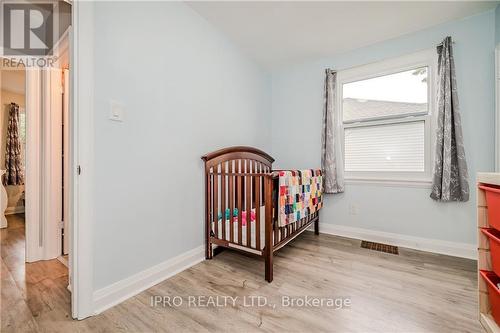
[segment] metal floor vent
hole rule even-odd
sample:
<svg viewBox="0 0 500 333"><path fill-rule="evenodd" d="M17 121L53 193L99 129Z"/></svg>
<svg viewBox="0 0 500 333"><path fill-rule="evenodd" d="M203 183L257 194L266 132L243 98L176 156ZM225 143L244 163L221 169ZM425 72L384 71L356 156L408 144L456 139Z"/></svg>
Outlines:
<svg viewBox="0 0 500 333"><path fill-rule="evenodd" d="M374 242L366 241L363 240L361 243L361 247L364 248L377 251L388 253L392 254L399 255L399 251L397 246L395 246L379 243Z"/></svg>

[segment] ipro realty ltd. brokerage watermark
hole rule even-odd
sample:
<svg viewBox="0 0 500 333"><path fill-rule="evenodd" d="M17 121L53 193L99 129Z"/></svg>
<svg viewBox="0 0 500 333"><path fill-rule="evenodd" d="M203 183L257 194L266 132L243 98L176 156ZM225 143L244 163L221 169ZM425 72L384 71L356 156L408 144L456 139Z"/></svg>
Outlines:
<svg viewBox="0 0 500 333"><path fill-rule="evenodd" d="M347 309L351 307L351 299L348 297L323 297L306 295L304 296L289 296L285 295L274 298L256 295L242 296L216 295L200 295L178 296L155 295L150 298L150 305L153 307L177 307L200 308L247 307L269 307L274 309L279 307L286 308L327 308L335 310L343 309Z"/></svg>

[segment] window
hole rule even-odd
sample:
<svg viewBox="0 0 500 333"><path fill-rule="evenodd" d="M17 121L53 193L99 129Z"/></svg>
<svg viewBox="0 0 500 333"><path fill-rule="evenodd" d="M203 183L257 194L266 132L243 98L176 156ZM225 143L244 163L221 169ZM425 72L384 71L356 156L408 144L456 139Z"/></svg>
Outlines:
<svg viewBox="0 0 500 333"><path fill-rule="evenodd" d="M346 180L368 181L373 180L430 183L431 171L431 148L433 98L434 54L430 52L422 52L417 54L368 65L339 72L338 77L339 90L338 101L342 130L345 174Z"/></svg>
<svg viewBox="0 0 500 333"><path fill-rule="evenodd" d="M21 141L25 146L26 142L26 115L25 110L24 108L20 108L19 117L19 125L18 123L19 129L19 134Z"/></svg>

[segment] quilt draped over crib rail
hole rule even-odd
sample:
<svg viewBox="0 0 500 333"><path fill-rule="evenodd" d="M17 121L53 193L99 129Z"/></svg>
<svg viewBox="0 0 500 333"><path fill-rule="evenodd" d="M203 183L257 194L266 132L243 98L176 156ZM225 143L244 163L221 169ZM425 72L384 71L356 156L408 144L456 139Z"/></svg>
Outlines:
<svg viewBox="0 0 500 333"><path fill-rule="evenodd" d="M273 172L279 177L278 196L278 225L281 227L294 223L303 218L318 211L322 206L323 181L322 174L320 169L308 169L304 170L282 170Z"/></svg>

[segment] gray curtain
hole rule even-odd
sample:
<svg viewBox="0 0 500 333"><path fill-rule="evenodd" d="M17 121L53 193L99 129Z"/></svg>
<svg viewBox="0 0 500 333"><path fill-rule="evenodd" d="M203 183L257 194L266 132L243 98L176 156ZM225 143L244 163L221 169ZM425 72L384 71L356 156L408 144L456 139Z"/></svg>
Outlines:
<svg viewBox="0 0 500 333"><path fill-rule="evenodd" d="M469 188L466 158L464 149L456 81L456 77L453 54L451 37L446 37L444 41L437 46L438 58L438 80L437 103L438 128L436 138L435 162L431 198L435 200L444 201L469 201Z"/></svg>
<svg viewBox="0 0 500 333"><path fill-rule="evenodd" d="M4 177L4 185L24 185L24 179L21 154L21 143L19 135L19 105L11 102L9 110L9 118L7 130L5 162L6 173Z"/></svg>
<svg viewBox="0 0 500 333"><path fill-rule="evenodd" d="M322 129L322 149L321 164L324 182L324 193L337 193L344 192L343 165L342 158L340 151L338 133L338 122L335 110L337 89L336 82L337 73L330 69L326 69L325 73L324 96L323 122Z"/></svg>

